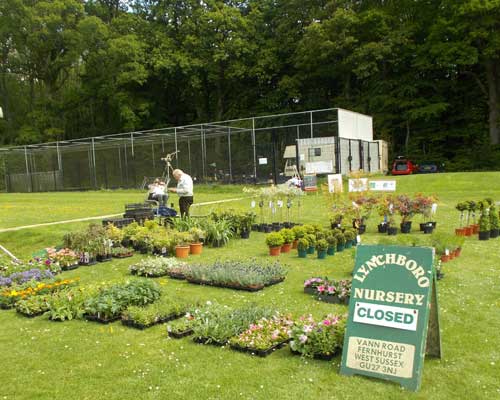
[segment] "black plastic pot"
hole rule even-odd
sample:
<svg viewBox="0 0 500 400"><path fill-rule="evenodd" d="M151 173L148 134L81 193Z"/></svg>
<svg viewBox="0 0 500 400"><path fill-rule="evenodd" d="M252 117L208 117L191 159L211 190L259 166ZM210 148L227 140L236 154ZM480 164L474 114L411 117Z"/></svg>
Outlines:
<svg viewBox="0 0 500 400"><path fill-rule="evenodd" d="M250 233L250 231L244 230L245 231L241 231L240 235L242 239L249 239Z"/></svg>
<svg viewBox="0 0 500 400"><path fill-rule="evenodd" d="M479 231L478 236L479 240L485 241L483 240L489 240L490 236L490 231L482 231L484 232Z"/></svg>
<svg viewBox="0 0 500 400"><path fill-rule="evenodd" d="M490 232L490 238L497 238L499 235L499 229L491 229Z"/></svg>
<svg viewBox="0 0 500 400"><path fill-rule="evenodd" d="M387 233L388 225L387 223L382 223L378 225L378 232L381 233Z"/></svg>
<svg viewBox="0 0 500 400"><path fill-rule="evenodd" d="M387 234L390 235L397 235L397 231L398 231L397 227L392 227L388 226L387 230Z"/></svg>
<svg viewBox="0 0 500 400"><path fill-rule="evenodd" d="M252 231L259 231L259 224L252 224Z"/></svg>
<svg viewBox="0 0 500 400"><path fill-rule="evenodd" d="M364 224L360 225L359 224L358 232L360 235L365 233L366 231L366 225L362 225Z"/></svg>
<svg viewBox="0 0 500 400"><path fill-rule="evenodd" d="M402 233L407 234L411 232L411 221L408 221L400 224L401 232Z"/></svg>
<svg viewBox="0 0 500 400"><path fill-rule="evenodd" d="M423 228L423 233L426 234L432 234L432 233L434 229L435 228L431 225L433 224L426 224Z"/></svg>
<svg viewBox="0 0 500 400"><path fill-rule="evenodd" d="M265 227L263 232L267 233L271 233L272 231L272 226L269 226L269 225Z"/></svg>

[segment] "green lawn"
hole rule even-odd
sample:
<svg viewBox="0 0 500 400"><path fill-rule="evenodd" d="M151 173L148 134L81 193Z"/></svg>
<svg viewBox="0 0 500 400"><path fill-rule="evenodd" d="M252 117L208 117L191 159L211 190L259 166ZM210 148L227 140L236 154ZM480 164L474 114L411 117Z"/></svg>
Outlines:
<svg viewBox="0 0 500 400"><path fill-rule="evenodd" d="M206 399L358 399L368 397L372 399L488 399L500 397L500 336L499 291L500 239L481 242L471 238L466 241L461 257L444 265L445 278L438 286L444 356L442 360L426 359L420 393L412 394L391 383L360 377L346 377L339 375L340 356L330 362L300 359L284 348L263 359L221 348L195 344L188 338L177 340L167 338L164 325L144 331L136 331L116 323L106 326L80 321L54 323L42 318L29 319L19 316L13 311L0 311L0 351L2 361L0 399ZM160 279L163 290L187 299L216 300L229 305L236 305L250 302L274 307L295 314L310 313L319 317L329 312L344 313L347 307L314 301L302 292L302 282L311 276L350 277L355 251L349 250L323 261L314 259L300 260L293 254L280 256L280 260L288 265L289 274L285 282L256 293L250 293L193 285L180 281ZM141 200L139 192L85 192L77 193L21 195L0 194L1 226L18 226L31 223L119 212L124 202ZM459 219L453 205L460 199L480 199L488 196L500 201L500 173L451 174L398 177L398 192L423 192L436 194L440 200L437 219L439 231L452 231ZM78 223L32 229L0 234L0 243L20 256L28 256L32 252L49 245L57 244L64 233L86 224ZM252 257L268 259L263 233L252 233L250 240L234 240L224 249L205 249L201 259ZM140 257L135 255L133 260L125 259L65 273L66 277L81 277L82 285L128 278L127 266ZM312 221L328 224L328 215L323 196L313 194L304 199L301 222ZM199 197L206 201L242 196L240 188L204 188ZM364 243L375 243L381 236L375 233L377 221L375 215L370 221ZM249 199L230 205L248 209ZM24 208L13 203L23 200Z"/></svg>

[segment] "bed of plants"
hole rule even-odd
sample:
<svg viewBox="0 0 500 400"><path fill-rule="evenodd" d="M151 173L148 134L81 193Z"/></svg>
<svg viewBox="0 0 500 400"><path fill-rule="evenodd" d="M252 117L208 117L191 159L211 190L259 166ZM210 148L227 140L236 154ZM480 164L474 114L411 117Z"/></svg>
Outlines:
<svg viewBox="0 0 500 400"><path fill-rule="evenodd" d="M233 337L238 335L246 329L252 324L265 317L271 317L274 313L272 309L259 307L255 305L250 305L240 308L233 308L214 302L208 302L205 306L194 310L193 315L192 327L193 331L193 340L197 342L207 344L224 345Z"/></svg>
<svg viewBox="0 0 500 400"><path fill-rule="evenodd" d="M283 281L287 273L286 268L278 262L270 263L266 263L252 258L247 260L230 260L216 261L212 263L199 263L188 265L184 268L184 273L188 282L192 283L237 289L251 291L257 291L262 289L267 286L273 285Z"/></svg>
<svg viewBox="0 0 500 400"><path fill-rule="evenodd" d="M318 300L333 303L337 303L348 304L349 302L351 291L351 280L334 280L334 279L314 277L309 279L304 282L304 292L316 296Z"/></svg>
<svg viewBox="0 0 500 400"><path fill-rule="evenodd" d="M84 303L84 312L87 319L103 323L108 323L120 319L122 312L129 306L143 306L152 303L160 298L160 290L157 284L147 280L139 279L123 284L117 284L109 287L101 288L96 295L86 299Z"/></svg>
<svg viewBox="0 0 500 400"><path fill-rule="evenodd" d="M296 320L290 332L290 347L293 353L308 357L329 360L333 358L342 348L345 326L347 320L346 316L338 316L330 314L319 320L314 319L311 315L303 316Z"/></svg>
<svg viewBox="0 0 500 400"><path fill-rule="evenodd" d="M122 314L122 324L139 329L144 329L160 323L166 322L184 316L191 305L186 302L176 299L170 296L163 295L158 301L146 306L129 306Z"/></svg>
<svg viewBox="0 0 500 400"><path fill-rule="evenodd" d="M174 258L154 257L148 257L145 259L143 259L129 267L130 274L147 277L159 277L168 275L171 273L172 275L176 274L180 274L186 264L185 263Z"/></svg>
<svg viewBox="0 0 500 400"><path fill-rule="evenodd" d="M273 351L281 347L289 341L289 332L294 323L290 315L281 315L278 313L269 318L263 318L252 324L246 330L236 337L232 337L229 341L231 348L241 351L248 352L263 357L270 355Z"/></svg>

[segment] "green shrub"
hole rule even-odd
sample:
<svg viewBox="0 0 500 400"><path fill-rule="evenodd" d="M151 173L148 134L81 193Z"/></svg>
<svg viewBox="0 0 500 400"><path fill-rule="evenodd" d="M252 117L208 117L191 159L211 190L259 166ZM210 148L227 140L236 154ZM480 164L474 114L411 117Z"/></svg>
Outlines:
<svg viewBox="0 0 500 400"><path fill-rule="evenodd" d="M269 247L279 247L283 245L284 244L284 240L283 235L279 232L272 232L266 236L266 245Z"/></svg>
<svg viewBox="0 0 500 400"><path fill-rule="evenodd" d="M298 240L298 243L297 247L299 251L306 251L309 247L310 246L309 242L306 238L302 238Z"/></svg>
<svg viewBox="0 0 500 400"><path fill-rule="evenodd" d="M283 229L280 232L284 240L284 243L288 244L292 243L295 239L295 235L292 229L285 229L287 228Z"/></svg>
<svg viewBox="0 0 500 400"><path fill-rule="evenodd" d="M328 247L328 243L325 239L321 239L317 241L316 246L317 251L326 251Z"/></svg>

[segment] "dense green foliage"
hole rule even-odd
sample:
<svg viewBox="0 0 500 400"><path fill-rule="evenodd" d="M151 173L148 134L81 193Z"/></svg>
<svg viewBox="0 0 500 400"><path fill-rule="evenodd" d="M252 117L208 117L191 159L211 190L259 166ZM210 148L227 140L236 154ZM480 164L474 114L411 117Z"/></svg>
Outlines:
<svg viewBox="0 0 500 400"><path fill-rule="evenodd" d="M5 118L0 121L0 144L19 144L65 139L263 114L331 107L342 107L374 115L376 135L391 142L394 152L404 151L420 159L450 159L449 168L486 168L500 164L497 148L487 144L499 144L500 48L500 3L496 0L365 1L341 0L256 0L160 1L48 0L33 2L26 0L3 0L0 5L0 102Z"/></svg>

